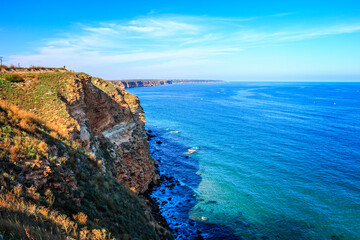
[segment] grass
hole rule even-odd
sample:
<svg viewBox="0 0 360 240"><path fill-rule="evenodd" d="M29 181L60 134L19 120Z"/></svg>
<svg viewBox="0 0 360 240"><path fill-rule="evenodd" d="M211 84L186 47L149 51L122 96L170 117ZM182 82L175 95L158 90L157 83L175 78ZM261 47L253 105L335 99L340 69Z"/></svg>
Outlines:
<svg viewBox="0 0 360 240"><path fill-rule="evenodd" d="M21 191L15 189L10 192L3 191L0 195L0 224L2 233L7 237L11 238L28 239L76 239L113 240L110 233L105 230L107 229L88 229L86 226L82 228L82 224L76 222L77 219L72 219L56 211L43 206L39 206L29 201L24 200L24 198L19 198L21 195Z"/></svg>
<svg viewBox="0 0 360 240"><path fill-rule="evenodd" d="M17 74L8 74L4 75L5 80L6 80L13 83L17 83L24 82L24 79L20 76Z"/></svg>
<svg viewBox="0 0 360 240"><path fill-rule="evenodd" d="M6 65L0 65L0 69L9 70L25 69L36 70L55 70L55 71L60 69L63 70L67 70L63 67L59 68L51 67L46 67L37 65L37 66L32 65L31 64L29 68L27 68L16 66L12 64L8 66Z"/></svg>
<svg viewBox="0 0 360 240"><path fill-rule="evenodd" d="M59 99L58 94L62 91L66 91L66 86L70 84L65 80L72 77L76 74L68 72L62 73L27 73L21 75L23 79L27 79L27 84L15 85L8 81L6 81L6 74L0 76L0 94L11 102L23 109L35 113L45 121L58 126L61 134L68 134L72 131L79 128L78 124L69 114L66 109L66 104Z"/></svg>
<svg viewBox="0 0 360 240"><path fill-rule="evenodd" d="M114 177L116 161L105 152L101 159L89 154L76 142L70 138L72 132L79 130L79 124L68 114L66 104L62 101L60 96L66 97L70 101L76 101L67 93L74 88L73 79L80 76L70 72L55 73L27 73L21 75L25 81L19 84L6 80L5 74L0 75L0 97L5 99L0 101L0 233L7 239L148 239L159 239L144 210L146 204ZM93 79L94 85L109 94L121 91L102 79ZM111 145L103 139L101 147L105 149ZM105 162L106 172L102 167Z"/></svg>

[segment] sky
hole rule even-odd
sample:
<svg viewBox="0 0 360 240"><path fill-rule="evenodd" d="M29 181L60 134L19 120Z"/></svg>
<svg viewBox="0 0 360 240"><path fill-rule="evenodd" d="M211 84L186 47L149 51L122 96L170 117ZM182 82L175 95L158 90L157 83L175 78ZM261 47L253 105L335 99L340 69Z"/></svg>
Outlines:
<svg viewBox="0 0 360 240"><path fill-rule="evenodd" d="M324 1L309 0L295 1L259 0L247 1L224 0L220 1L173 0L161 1L128 1L73 1L31 1L25 0L9 1L1 0L0 39L0 55L6 65L63 67L65 65L67 69L84 72L109 80L132 79L212 79L253 81L360 81L360 0Z"/></svg>

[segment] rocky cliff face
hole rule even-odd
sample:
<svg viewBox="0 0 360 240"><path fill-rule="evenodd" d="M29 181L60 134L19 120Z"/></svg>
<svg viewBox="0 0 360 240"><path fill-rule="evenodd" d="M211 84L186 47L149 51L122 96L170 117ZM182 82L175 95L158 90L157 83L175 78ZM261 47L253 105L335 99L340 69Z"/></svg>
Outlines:
<svg viewBox="0 0 360 240"><path fill-rule="evenodd" d="M225 82L221 80L112 80L111 82L115 85L122 88L126 88L143 87L147 87L161 85L175 84L188 83L206 83Z"/></svg>
<svg viewBox="0 0 360 240"><path fill-rule="evenodd" d="M118 81L111 81L113 84L119 87L124 88L144 87L155 86L159 85L163 85L172 84L172 81L170 80L143 80L139 81L133 80L120 80Z"/></svg>
<svg viewBox="0 0 360 240"><path fill-rule="evenodd" d="M149 184L156 181L158 177L155 173L155 169L157 164L150 155L144 125L144 114L137 97L121 89L115 89L111 94L107 94L99 88L107 88L111 84L102 80L84 75L70 79L66 90L66 94L61 95L62 100L66 103L68 112L78 123L80 127L80 131L74 134L74 139L79 139L86 150L95 155L98 159L102 160L105 153L101 146L107 146L106 152L110 152L110 156L114 162L116 170L116 178L134 191L142 193L147 190ZM106 171L106 164L104 163L104 168Z"/></svg>

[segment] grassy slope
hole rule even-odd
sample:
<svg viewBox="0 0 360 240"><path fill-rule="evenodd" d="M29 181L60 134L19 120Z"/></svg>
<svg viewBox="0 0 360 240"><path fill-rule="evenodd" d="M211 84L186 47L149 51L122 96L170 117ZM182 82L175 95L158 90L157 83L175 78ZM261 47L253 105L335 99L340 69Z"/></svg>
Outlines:
<svg viewBox="0 0 360 240"><path fill-rule="evenodd" d="M146 216L143 209L144 203L115 179L101 170L96 161L74 142L70 141L68 137L72 130L79 127L76 121L70 117L66 109L66 105L58 98L58 93L66 94L67 79L75 77L75 73L66 72L64 73L30 73L21 75L27 81L20 83L13 83L5 79L4 75L0 75L0 97L5 98L0 104L0 182L1 186L0 201L0 233L7 237L41 239L64 239L69 236L75 239L109 239L109 232L115 239L156 239L157 237ZM24 172L39 172L56 183L57 179L61 187L55 188L50 188L51 184L46 183L41 187L36 189L31 179L24 178ZM112 84L102 84L102 90L108 93L116 90ZM71 188L64 178L64 173L70 179L74 178L75 187ZM81 198L81 206L77 205L77 200Z"/></svg>

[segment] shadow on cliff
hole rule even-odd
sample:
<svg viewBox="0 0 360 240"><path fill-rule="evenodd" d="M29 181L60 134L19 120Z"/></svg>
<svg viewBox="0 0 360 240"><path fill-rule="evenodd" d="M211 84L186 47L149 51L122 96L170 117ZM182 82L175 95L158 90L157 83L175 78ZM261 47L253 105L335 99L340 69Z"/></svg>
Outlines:
<svg viewBox="0 0 360 240"><path fill-rule="evenodd" d="M152 199L158 203L161 215L164 216L170 227L178 239L242 239L237 236L227 227L215 224L209 223L206 217L201 218L194 220L189 219L190 213L197 201L202 200L196 190L200 184L202 179L200 175L196 174L199 170L199 163L196 154L185 154L189 147L181 144L172 136L170 132L153 126L148 127L150 154L159 162L159 166L158 170L161 177L161 183L157 186L155 186L150 194Z"/></svg>

